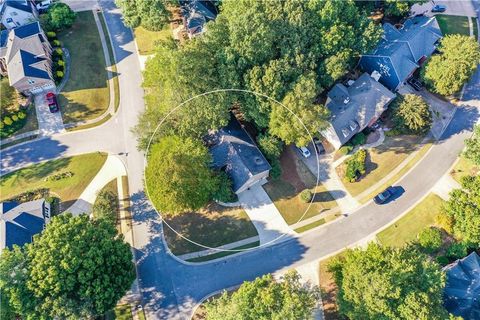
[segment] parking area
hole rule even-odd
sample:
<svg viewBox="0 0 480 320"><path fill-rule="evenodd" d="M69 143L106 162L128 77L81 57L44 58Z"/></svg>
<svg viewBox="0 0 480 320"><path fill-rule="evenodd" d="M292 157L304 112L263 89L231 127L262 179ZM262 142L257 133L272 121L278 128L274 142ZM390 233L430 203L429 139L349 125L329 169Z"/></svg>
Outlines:
<svg viewBox="0 0 480 320"><path fill-rule="evenodd" d="M431 10L435 5L442 5L446 6L446 11L440 14L464 16L476 17L476 13L471 1L465 1L467 0L459 1L460 0L454 1L438 1L429 1L423 4L414 4L411 9L413 15L420 14L433 15L436 13L432 13Z"/></svg>
<svg viewBox="0 0 480 320"><path fill-rule="evenodd" d="M36 94L34 98L39 131L40 136L48 136L65 131L65 130L60 109L58 112L51 112L46 98L47 91L42 93Z"/></svg>

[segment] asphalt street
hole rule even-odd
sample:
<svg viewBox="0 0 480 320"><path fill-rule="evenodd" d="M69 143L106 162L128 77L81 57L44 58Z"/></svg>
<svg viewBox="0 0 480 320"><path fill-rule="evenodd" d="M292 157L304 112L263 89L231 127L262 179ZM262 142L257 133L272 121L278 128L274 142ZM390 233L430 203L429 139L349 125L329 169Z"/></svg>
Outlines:
<svg viewBox="0 0 480 320"><path fill-rule="evenodd" d="M194 265L182 263L169 254L164 244L160 219L147 200L143 188L143 154L136 149L136 141L130 129L137 123L138 114L144 110L143 91L141 87L142 78L131 30L123 25L120 13L112 1L101 0L100 4L104 12L108 28L111 34L119 76L120 94L120 108L118 113L103 125L91 129L57 135L29 142L2 150L0 174L4 174L33 163L56 158L98 151L120 154L128 172L134 222L134 238L139 282L146 312L150 319L189 319L193 308L201 299L215 291L234 286L263 274L271 272L276 272L319 259L358 242L368 237L403 213L424 196L452 165L463 147L463 140L471 134L471 128L479 117L477 108L467 106L459 108L440 140L434 145L421 162L397 184L405 188L405 193L394 202L381 206L369 203L349 216L301 235L271 246L250 251L215 262ZM465 90L469 98L476 96L480 75L478 70Z"/></svg>

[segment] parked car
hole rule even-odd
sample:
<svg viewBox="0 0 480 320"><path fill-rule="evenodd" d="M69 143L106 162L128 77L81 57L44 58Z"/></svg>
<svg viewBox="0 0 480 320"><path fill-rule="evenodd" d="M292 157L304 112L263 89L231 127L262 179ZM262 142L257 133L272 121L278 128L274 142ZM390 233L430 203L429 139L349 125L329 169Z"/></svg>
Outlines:
<svg viewBox="0 0 480 320"><path fill-rule="evenodd" d="M382 204L386 202L393 197L394 193L391 186L379 194L374 197L374 202L377 204Z"/></svg>
<svg viewBox="0 0 480 320"><path fill-rule="evenodd" d="M305 158L309 158L311 155L310 150L309 152L308 148L304 147L297 147L300 152Z"/></svg>
<svg viewBox="0 0 480 320"><path fill-rule="evenodd" d="M45 0L41 2L36 4L36 7L40 14L45 13L48 9L52 3L52 0Z"/></svg>
<svg viewBox="0 0 480 320"><path fill-rule="evenodd" d="M431 12L438 13L447 11L446 10L446 6L444 5L438 4L434 6L431 10Z"/></svg>
<svg viewBox="0 0 480 320"><path fill-rule="evenodd" d="M59 111L59 109L56 97L54 93L50 92L46 94L46 98L50 112L54 113Z"/></svg>
<svg viewBox="0 0 480 320"><path fill-rule="evenodd" d="M317 154L321 154L325 153L325 149L320 139L316 137L313 138L314 144L315 149L317 153Z"/></svg>
<svg viewBox="0 0 480 320"><path fill-rule="evenodd" d="M421 91L423 87L423 84L417 79L412 77L406 81L417 91Z"/></svg>

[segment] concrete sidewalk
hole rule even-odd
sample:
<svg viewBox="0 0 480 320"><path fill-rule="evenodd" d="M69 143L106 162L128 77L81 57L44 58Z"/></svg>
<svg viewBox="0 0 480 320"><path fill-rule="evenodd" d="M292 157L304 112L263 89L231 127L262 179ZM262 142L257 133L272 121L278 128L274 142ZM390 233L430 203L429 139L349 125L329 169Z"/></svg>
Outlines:
<svg viewBox="0 0 480 320"><path fill-rule="evenodd" d="M282 236L282 241L295 235L295 232L291 230L261 185L256 185L238 195L239 201L254 225L259 235L260 245L272 243L277 239Z"/></svg>

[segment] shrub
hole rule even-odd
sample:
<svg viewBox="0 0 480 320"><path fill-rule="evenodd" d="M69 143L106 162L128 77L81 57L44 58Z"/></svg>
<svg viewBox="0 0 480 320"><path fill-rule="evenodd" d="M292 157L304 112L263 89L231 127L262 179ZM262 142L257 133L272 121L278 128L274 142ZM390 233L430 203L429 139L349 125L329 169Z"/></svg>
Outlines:
<svg viewBox="0 0 480 320"><path fill-rule="evenodd" d="M65 171L67 172L63 172L51 175L44 178L44 181L57 181L59 180L68 178L73 177L74 173L70 171Z"/></svg>
<svg viewBox="0 0 480 320"><path fill-rule="evenodd" d="M11 118L13 122L17 122L19 119L17 115L15 114L11 116Z"/></svg>
<svg viewBox="0 0 480 320"><path fill-rule="evenodd" d="M99 192L92 208L92 211L95 219L102 219L107 221L112 224L115 224L117 219L118 202L118 198L116 194L110 191L105 191L103 190Z"/></svg>
<svg viewBox="0 0 480 320"><path fill-rule="evenodd" d="M52 39L56 37L56 33L52 31L50 31L46 33L47 37L50 39Z"/></svg>
<svg viewBox="0 0 480 320"><path fill-rule="evenodd" d="M366 135L362 132L360 132L355 135L354 135L350 141L350 142L353 146L362 145L366 143Z"/></svg>
<svg viewBox="0 0 480 320"><path fill-rule="evenodd" d="M450 262L449 258L448 258L445 256L440 256L436 257L436 259L437 263L441 265L442 266L446 265Z"/></svg>
<svg viewBox="0 0 480 320"><path fill-rule="evenodd" d="M0 130L4 128L4 124L1 120L0 123Z"/></svg>
<svg viewBox="0 0 480 320"><path fill-rule="evenodd" d="M468 254L468 250L470 247L470 245L464 242L458 242L451 244L448 248L445 255L449 258L454 260L459 259L464 257Z"/></svg>
<svg viewBox="0 0 480 320"><path fill-rule="evenodd" d="M430 227L423 229L418 235L418 242L424 251L428 253L433 253L438 250L441 246L442 244L442 240L441 231L438 229L431 227Z"/></svg>
<svg viewBox="0 0 480 320"><path fill-rule="evenodd" d="M7 116L8 117L6 117L3 119L3 123L8 126L12 125L13 122L11 118Z"/></svg>
<svg viewBox="0 0 480 320"><path fill-rule="evenodd" d="M59 47L61 46L61 42L58 40L53 40L52 44L54 45L52 46Z"/></svg>
<svg viewBox="0 0 480 320"><path fill-rule="evenodd" d="M274 159L276 160L270 161L271 168L270 173L270 177L275 180L280 178L282 173L280 162L278 159Z"/></svg>
<svg viewBox="0 0 480 320"><path fill-rule="evenodd" d="M8 199L8 201L12 201L19 202L21 203L48 197L49 195L49 189L43 188L39 188L37 189L29 190L16 196L13 198Z"/></svg>
<svg viewBox="0 0 480 320"><path fill-rule="evenodd" d="M446 231L447 233L452 234L453 230L453 222L454 224L453 218L445 214L442 213L437 216L436 216L435 220L436 224Z"/></svg>
<svg viewBox="0 0 480 320"><path fill-rule="evenodd" d="M300 198L303 202L307 203L311 201L313 196L312 190L306 189L300 193Z"/></svg>
<svg viewBox="0 0 480 320"><path fill-rule="evenodd" d="M357 181L358 178L366 172L366 158L367 154L366 150L362 149L358 151L346 161L346 168L345 177L350 183Z"/></svg>
<svg viewBox="0 0 480 320"><path fill-rule="evenodd" d="M62 78L64 77L64 73L61 71L57 71L56 74L57 78L61 79Z"/></svg>
<svg viewBox="0 0 480 320"><path fill-rule="evenodd" d="M23 119L26 118L26 114L23 112L21 111L17 113L17 115L19 119Z"/></svg>
<svg viewBox="0 0 480 320"><path fill-rule="evenodd" d="M63 54L63 50L60 48L56 48L54 52L57 56L58 55L62 56Z"/></svg>
<svg viewBox="0 0 480 320"><path fill-rule="evenodd" d="M338 152L342 155L347 155L349 153L353 150L353 146L349 145L345 145L341 147Z"/></svg>
<svg viewBox="0 0 480 320"><path fill-rule="evenodd" d="M64 66L65 64L66 63L62 60L58 60L57 63L59 66Z"/></svg>
<svg viewBox="0 0 480 320"><path fill-rule="evenodd" d="M214 193L213 198L216 200L223 202L232 202L236 201L236 196L233 191L232 188L232 182L226 173L222 171L219 171L217 175L218 175L218 188L216 192Z"/></svg>

